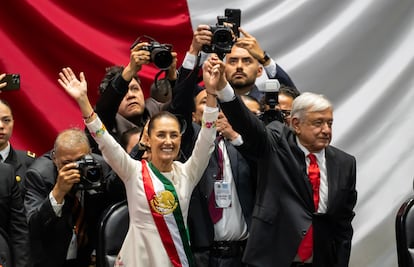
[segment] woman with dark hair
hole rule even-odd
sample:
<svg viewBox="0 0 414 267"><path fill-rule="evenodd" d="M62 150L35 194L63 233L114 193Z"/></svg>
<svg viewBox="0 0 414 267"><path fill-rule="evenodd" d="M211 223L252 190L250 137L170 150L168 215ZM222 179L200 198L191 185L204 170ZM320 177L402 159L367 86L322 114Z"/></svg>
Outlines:
<svg viewBox="0 0 414 267"><path fill-rule="evenodd" d="M126 188L130 220L129 229L120 252L117 258L115 266L193 266L187 231L187 218L189 202L192 192L202 175L208 163L210 156L214 149L214 140L216 136L216 129L215 122L218 116L218 111L215 92L219 81L224 73L224 65L207 64L203 69L204 81L208 92L207 103L203 118L203 124L191 157L184 164L175 160L179 152L181 141L180 121L173 115L167 112L162 112L152 118L148 126L148 144L151 150L151 161L144 160L138 161L130 157L112 137L94 112L87 96L87 87L85 77L81 72L79 81L70 68L64 68L60 74L59 83L79 104L86 125L99 146L104 158L124 182ZM213 56L212 62L219 59Z"/></svg>

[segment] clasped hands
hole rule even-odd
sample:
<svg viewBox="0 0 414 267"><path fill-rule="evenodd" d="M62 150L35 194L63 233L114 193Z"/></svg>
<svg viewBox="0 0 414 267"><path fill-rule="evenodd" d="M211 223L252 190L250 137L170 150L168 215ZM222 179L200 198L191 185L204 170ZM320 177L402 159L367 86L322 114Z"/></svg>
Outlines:
<svg viewBox="0 0 414 267"><path fill-rule="evenodd" d="M203 67L203 80L206 90L208 94L216 95L216 91L222 90L227 84L227 80L225 74L225 65L221 59L215 54L211 54L211 56L204 62Z"/></svg>

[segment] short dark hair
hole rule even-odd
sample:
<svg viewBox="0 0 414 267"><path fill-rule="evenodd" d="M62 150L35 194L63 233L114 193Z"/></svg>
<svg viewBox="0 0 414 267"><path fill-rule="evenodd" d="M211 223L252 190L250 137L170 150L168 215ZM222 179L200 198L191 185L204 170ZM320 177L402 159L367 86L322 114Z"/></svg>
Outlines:
<svg viewBox="0 0 414 267"><path fill-rule="evenodd" d="M170 81L166 78L162 78L153 82L150 89L150 96L159 102L164 103L169 102L167 101L171 100L172 94L172 89Z"/></svg>
<svg viewBox="0 0 414 267"><path fill-rule="evenodd" d="M106 89L108 85L113 79L116 75L121 75L124 69L124 66L117 65L115 66L108 67L107 66L105 75L100 84L98 88L99 90L99 94L102 94ZM139 83L141 83L139 78L137 74L134 74L133 78Z"/></svg>
<svg viewBox="0 0 414 267"><path fill-rule="evenodd" d="M247 100L250 101L257 103L259 106L260 111L263 112L264 108L264 104L260 101L258 100L254 97L250 95L242 95L240 96L243 101Z"/></svg>
<svg viewBox="0 0 414 267"><path fill-rule="evenodd" d="M3 99L0 99L0 103L1 103L8 107L12 113L12 111L10 104L5 100Z"/></svg>
<svg viewBox="0 0 414 267"><path fill-rule="evenodd" d="M279 89L279 93L292 97L294 99L300 95L300 92L294 87L287 86L285 85L281 85Z"/></svg>
<svg viewBox="0 0 414 267"><path fill-rule="evenodd" d="M143 130L137 127L132 127L122 133L120 139L120 143L123 148L126 149L127 146L130 139L132 135L139 133Z"/></svg>

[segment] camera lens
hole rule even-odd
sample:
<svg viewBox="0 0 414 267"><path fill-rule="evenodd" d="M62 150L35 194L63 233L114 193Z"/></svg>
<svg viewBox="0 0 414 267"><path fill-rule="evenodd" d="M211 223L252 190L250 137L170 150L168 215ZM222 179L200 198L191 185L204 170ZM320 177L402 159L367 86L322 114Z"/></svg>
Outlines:
<svg viewBox="0 0 414 267"><path fill-rule="evenodd" d="M231 50L233 43L233 38L232 34L231 29L230 29L226 27L222 27L218 28L214 31L212 43L215 44L217 50L221 51L222 52L229 53Z"/></svg>
<svg viewBox="0 0 414 267"><path fill-rule="evenodd" d="M96 168L97 167L93 167L88 169L87 168L86 175L86 179L92 182L98 182L101 178L101 174L100 169Z"/></svg>
<svg viewBox="0 0 414 267"><path fill-rule="evenodd" d="M169 67L172 63L173 59L171 54L169 50L162 48L154 48L151 54L151 61L160 69L165 70L169 68Z"/></svg>

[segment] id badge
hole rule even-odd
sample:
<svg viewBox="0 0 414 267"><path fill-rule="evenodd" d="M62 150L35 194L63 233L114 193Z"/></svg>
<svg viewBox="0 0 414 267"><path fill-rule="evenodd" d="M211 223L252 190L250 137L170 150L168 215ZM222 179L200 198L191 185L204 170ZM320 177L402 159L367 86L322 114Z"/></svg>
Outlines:
<svg viewBox="0 0 414 267"><path fill-rule="evenodd" d="M231 187L229 183L224 181L217 181L214 183L214 187L215 197L216 207L221 208L227 208L231 206Z"/></svg>
<svg viewBox="0 0 414 267"><path fill-rule="evenodd" d="M77 238L75 232L73 231L72 239L71 239L68 250L66 259L69 260L78 258L77 257Z"/></svg>

